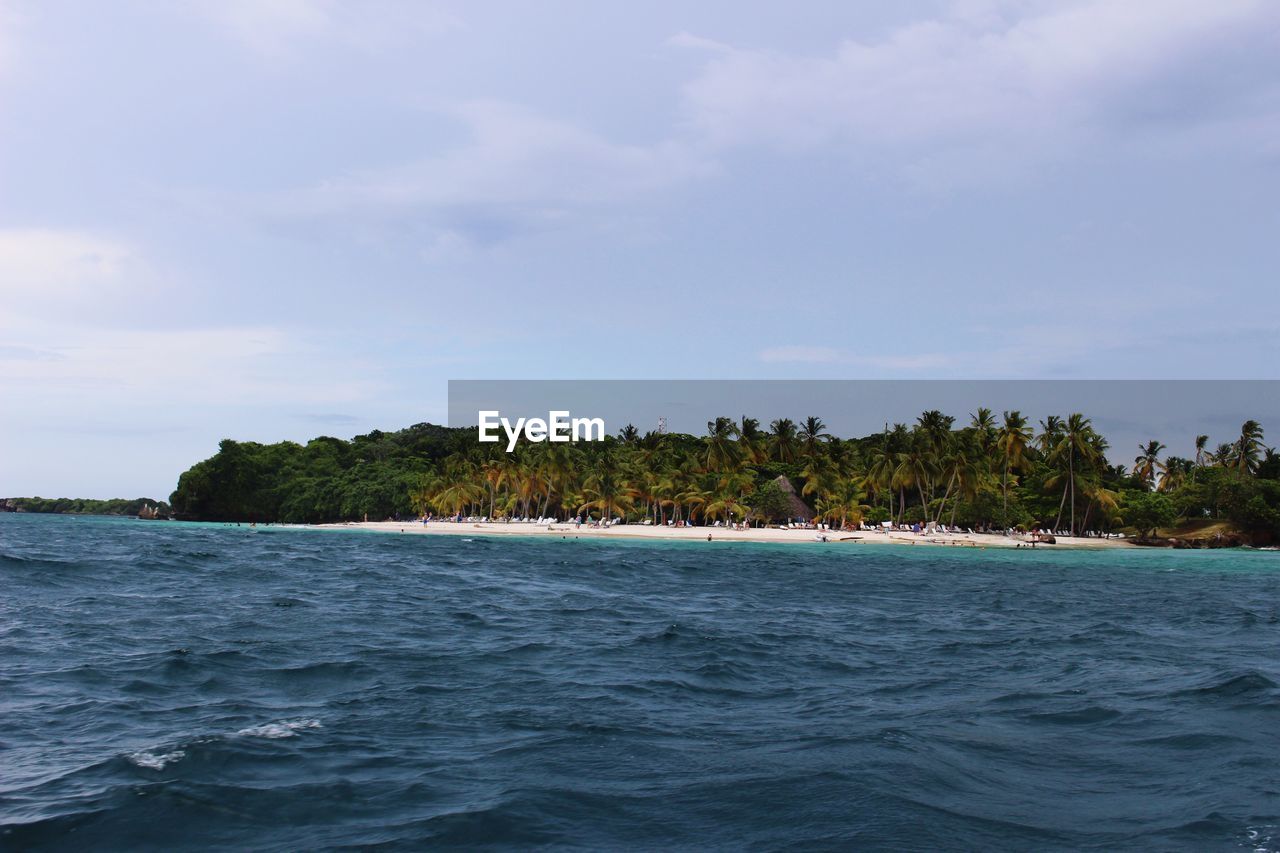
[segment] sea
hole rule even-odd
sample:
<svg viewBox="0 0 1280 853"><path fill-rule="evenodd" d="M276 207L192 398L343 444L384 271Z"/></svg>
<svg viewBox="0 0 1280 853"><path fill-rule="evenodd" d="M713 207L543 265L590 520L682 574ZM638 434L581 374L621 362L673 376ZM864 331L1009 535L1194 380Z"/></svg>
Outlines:
<svg viewBox="0 0 1280 853"><path fill-rule="evenodd" d="M977 550L841 543L606 542L584 539L459 537L0 514L0 850L530 850L1280 850L1280 554L1253 550Z"/></svg>

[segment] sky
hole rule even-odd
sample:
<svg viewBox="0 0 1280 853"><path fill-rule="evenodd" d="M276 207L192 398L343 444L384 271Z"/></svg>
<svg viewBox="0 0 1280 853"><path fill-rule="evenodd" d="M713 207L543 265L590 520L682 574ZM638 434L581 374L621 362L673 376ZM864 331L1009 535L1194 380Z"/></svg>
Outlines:
<svg viewBox="0 0 1280 853"><path fill-rule="evenodd" d="M269 442L445 421L449 378L1280 378L1276 284L1280 239L1280 5L1262 0L1082 2L746 3L456 3L302 0L0 1L0 495L165 497L188 465L213 453L221 437Z"/></svg>

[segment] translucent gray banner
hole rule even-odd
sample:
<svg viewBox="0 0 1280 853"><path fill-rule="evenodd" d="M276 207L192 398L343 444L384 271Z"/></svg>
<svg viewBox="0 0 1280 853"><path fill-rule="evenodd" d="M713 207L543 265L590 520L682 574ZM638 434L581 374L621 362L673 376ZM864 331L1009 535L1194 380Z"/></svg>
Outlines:
<svg viewBox="0 0 1280 853"><path fill-rule="evenodd" d="M982 406L1000 416L1004 410L1019 410L1033 424L1048 417L1083 412L1123 459L1140 444L1155 438L1168 446L1170 453L1192 456L1196 435L1209 435L1212 442L1232 440L1246 419L1280 430L1280 380L612 380L451 380L448 387L450 427L477 427L485 411L496 435L505 436L493 413L514 425L521 418L549 421L557 411L568 425L572 419L602 419L604 431L613 436L630 423L642 434L650 430L705 435L708 422L722 416L736 420L745 415L767 427L774 419L821 417L829 433L846 439L874 434L896 423L912 424L924 411L937 410L954 418L959 428Z"/></svg>

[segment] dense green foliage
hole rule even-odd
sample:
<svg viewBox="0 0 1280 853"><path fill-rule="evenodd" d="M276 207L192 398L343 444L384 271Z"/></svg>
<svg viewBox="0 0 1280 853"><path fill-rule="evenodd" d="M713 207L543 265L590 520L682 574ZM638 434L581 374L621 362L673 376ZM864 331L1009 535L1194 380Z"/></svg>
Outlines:
<svg viewBox="0 0 1280 853"><path fill-rule="evenodd" d="M305 445L222 442L218 453L183 474L170 502L181 516L202 519L310 522L434 514L496 517L619 517L629 519L766 522L785 519L793 505L774 480L785 475L814 514L841 527L868 521L935 522L980 529L1030 527L1079 532L1131 527L1147 533L1180 519L1222 519L1263 535L1280 536L1280 465L1256 421L1244 423L1239 436L1210 452L1206 435L1197 437L1195 460L1161 456L1164 445L1154 440L1140 447L1131 469L1107 461L1108 445L1084 415L1052 416L1034 426L1016 410L1001 414L980 408L963 427L939 411L924 412L913 425L897 424L880 434L854 439L834 438L820 418L774 421L766 430L754 419L715 418L704 435L640 433L630 426L603 441L583 443L522 443L510 454L497 444L478 444L474 431L420 425L395 433L376 432L347 441L322 436Z"/></svg>
<svg viewBox="0 0 1280 853"><path fill-rule="evenodd" d="M1122 504L1122 511L1125 522L1144 536L1151 536L1158 528L1171 526L1179 518L1173 501L1168 495L1157 492L1139 491L1132 490L1125 492Z"/></svg>
<svg viewBox="0 0 1280 853"><path fill-rule="evenodd" d="M169 507L166 503L147 498L125 499L121 498L96 500L90 499L21 497L9 499L3 502L21 512L98 515L137 515L144 506L158 507L162 515L169 513Z"/></svg>
<svg viewBox="0 0 1280 853"><path fill-rule="evenodd" d="M789 514L790 502L788 498L775 480L767 480L760 488L746 498L745 502L750 508L753 517L768 522L776 522L786 519Z"/></svg>
<svg viewBox="0 0 1280 853"><path fill-rule="evenodd" d="M436 461L474 439L474 432L421 424L391 434L375 431L348 441L330 437L314 438L304 446L293 442L269 444L223 440L217 454L183 473L169 501L178 517L204 520L314 522L407 516L413 513L410 495Z"/></svg>

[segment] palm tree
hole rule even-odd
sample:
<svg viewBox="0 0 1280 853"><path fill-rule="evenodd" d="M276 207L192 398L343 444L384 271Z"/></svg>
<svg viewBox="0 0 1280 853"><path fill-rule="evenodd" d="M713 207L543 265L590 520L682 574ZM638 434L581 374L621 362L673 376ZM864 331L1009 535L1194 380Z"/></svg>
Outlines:
<svg viewBox="0 0 1280 853"><path fill-rule="evenodd" d="M1040 422L1041 432L1036 442L1038 448L1043 455L1047 457L1059 440L1063 427L1062 418L1056 415L1050 415Z"/></svg>
<svg viewBox="0 0 1280 853"><path fill-rule="evenodd" d="M697 513L701 512L706 505L713 499L711 492L694 483L686 483L685 488L678 494L676 507L678 513L686 507L688 508L687 519L692 521Z"/></svg>
<svg viewBox="0 0 1280 853"><path fill-rule="evenodd" d="M1274 472L1278 470L1277 465L1280 464L1277 453L1276 448L1272 447L1266 447L1263 452L1263 457L1259 465L1257 474L1260 476L1276 477L1274 473L1268 474L1264 474L1264 470Z"/></svg>
<svg viewBox="0 0 1280 853"><path fill-rule="evenodd" d="M921 414L917 420L917 429L925 435L930 448L936 453L941 453L951 436L955 418L942 413L938 410L930 410Z"/></svg>
<svg viewBox="0 0 1280 853"><path fill-rule="evenodd" d="M714 420L707 423L707 436L703 439L706 446L705 465L708 471L721 471L734 469L741 463L742 449L735 439L737 426L732 419L725 417L718 417Z"/></svg>
<svg viewBox="0 0 1280 853"><path fill-rule="evenodd" d="M888 509L890 518L893 518L893 477L899 463L898 454L890 449L886 433L885 442L874 454L864 480L866 487L874 494L886 493L888 498Z"/></svg>
<svg viewBox="0 0 1280 853"><path fill-rule="evenodd" d="M443 514L456 515L462 513L464 508L480 499L483 493L481 488L477 483L464 480L456 480L443 487L435 496L433 503Z"/></svg>
<svg viewBox="0 0 1280 853"><path fill-rule="evenodd" d="M750 508L742 503L739 495L729 490L724 490L713 494L704 506L704 514L708 519L721 518L731 522L735 514L745 518Z"/></svg>
<svg viewBox="0 0 1280 853"><path fill-rule="evenodd" d="M960 497L975 503L980 493L995 491L996 481L990 469L989 457L982 453L980 447L975 447L974 452L965 454L963 461L957 465L955 482L958 496L952 506L950 524L955 525L957 508Z"/></svg>
<svg viewBox="0 0 1280 853"><path fill-rule="evenodd" d="M601 521L605 522L614 517L615 509L625 513L631 510L636 491L622 476L616 461L610 452L606 451L597 458L596 465L587 478L582 491L584 499L578 507L578 512L593 509L599 509L601 513Z"/></svg>
<svg viewBox="0 0 1280 853"><path fill-rule="evenodd" d="M740 496L751 495L755 490L755 476L753 472L741 469L736 471L723 473L716 479L715 488L722 491L730 491Z"/></svg>
<svg viewBox="0 0 1280 853"><path fill-rule="evenodd" d="M826 492L816 503L820 516L825 520L832 521L839 519L841 530L851 525L861 525L864 513L871 508L864 503L866 497L858 481L854 479L843 479L838 482L831 491Z"/></svg>
<svg viewBox="0 0 1280 853"><path fill-rule="evenodd" d="M1257 472L1263 450L1263 443L1264 431L1258 421L1248 420L1242 425L1240 436L1235 444L1234 453L1235 467L1240 474L1253 474Z"/></svg>
<svg viewBox="0 0 1280 853"><path fill-rule="evenodd" d="M1008 499L1009 477L1012 472L1024 470L1027 463L1026 455L1032 436L1032 431L1026 419L1019 410L1003 412L1003 423L997 435L997 445L1003 461L1003 473L1002 480L1004 525L1008 527Z"/></svg>
<svg viewBox="0 0 1280 853"><path fill-rule="evenodd" d="M800 476L806 481L800 493L805 496L813 494L822 494L832 489L839 478L839 473L832 460L824 456L814 455L809 457L805 467L801 469Z"/></svg>
<svg viewBox="0 0 1280 853"><path fill-rule="evenodd" d="M1104 516L1111 518L1116 514L1119 508L1119 493L1113 490L1107 489L1102 483L1100 477L1095 474L1089 477L1082 483L1081 492L1087 500L1085 514L1081 524L1081 530L1087 529L1090 514L1096 506Z"/></svg>
<svg viewBox="0 0 1280 853"><path fill-rule="evenodd" d="M1163 472L1157 490L1166 493L1175 491L1194 476L1195 464L1192 460L1171 456L1163 462Z"/></svg>
<svg viewBox="0 0 1280 853"><path fill-rule="evenodd" d="M938 467L934 460L927 438L921 434L901 457L894 474L895 480L900 489L913 487L917 489L925 519L928 514L928 502L925 496L924 486L938 476Z"/></svg>
<svg viewBox="0 0 1280 853"><path fill-rule="evenodd" d="M429 471L421 476L416 487L411 495L412 506L415 512L424 516L430 509L434 508L436 495L443 489L443 478L434 471Z"/></svg>
<svg viewBox="0 0 1280 853"><path fill-rule="evenodd" d="M805 419L800 431L801 446L806 457L811 458L817 454L821 445L825 442L830 440L831 436L827 433L825 423L818 417L810 416Z"/></svg>
<svg viewBox="0 0 1280 853"><path fill-rule="evenodd" d="M973 432L980 448L984 454L990 454L995 445L997 433L997 424L991 409L983 407L979 407L976 413L972 413L970 428Z"/></svg>
<svg viewBox="0 0 1280 853"><path fill-rule="evenodd" d="M1220 468L1231 468L1235 466L1236 452L1237 445L1234 443L1219 443L1215 450L1207 455L1208 461L1213 465Z"/></svg>
<svg viewBox="0 0 1280 853"><path fill-rule="evenodd" d="M759 420L742 415L737 430L739 443L742 448L744 457L748 464L758 464L766 461L768 457L767 436L765 432L761 430Z"/></svg>
<svg viewBox="0 0 1280 853"><path fill-rule="evenodd" d="M939 463L946 454L954 439L952 430L955 419L937 410L930 410L921 414L917 421L916 430L924 437L926 454L930 457L932 470L926 483L926 490L931 500L936 491L936 480L940 471Z"/></svg>
<svg viewBox="0 0 1280 853"><path fill-rule="evenodd" d="M1002 509L1006 525L1032 483L1060 497L1055 529L1066 519L1072 532L1117 520L1116 491L1127 477L1124 467L1107 462L1107 444L1082 414L1044 417L1035 432L1019 411L1005 411L999 424L989 409L979 408L965 427L954 430L954 420L937 409L923 412L912 427L896 422L878 438L842 440L831 435L820 418L809 417L800 425L786 419L774 420L768 433L752 418L710 420L705 437L638 432L630 424L604 443L520 443L512 454L491 446L474 446L458 437L447 456L426 459L408 498L415 510L468 515L547 517L586 511L605 519L617 516L647 518L661 525L670 519L743 518L748 495L768 476L756 466L780 461L823 518L845 525L860 519L867 496L901 522L910 502L919 501L923 519L937 522L962 515L980 525L992 523ZM1158 440L1141 444L1132 469L1135 478L1163 493L1176 494L1208 464L1240 477L1273 475L1278 463L1257 420L1244 423L1238 438L1209 452L1207 435L1195 436L1196 459L1160 458L1167 449Z"/></svg>
<svg viewBox="0 0 1280 853"><path fill-rule="evenodd" d="M483 462L481 466L489 497L489 518L495 517L496 508L496 493L498 484L502 481L505 469L510 460L503 458L497 458L491 456Z"/></svg>
<svg viewBox="0 0 1280 853"><path fill-rule="evenodd" d="M771 454L774 460L783 463L790 463L795 462L798 442L798 435L795 423L789 419L783 418L772 421L770 425L772 435L770 441Z"/></svg>
<svg viewBox="0 0 1280 853"><path fill-rule="evenodd" d="M503 466L499 485L509 490L517 498L511 505L511 510L522 516L529 515L533 501L541 488L541 481L533 458L537 451L531 451L527 448L541 445L524 445L516 456L509 458L507 464Z"/></svg>
<svg viewBox="0 0 1280 853"><path fill-rule="evenodd" d="M543 503L539 515L545 518L550 508L552 494L564 494L568 489L568 484L578 466L577 458L582 454L580 450L568 444L548 444L544 445L547 449L541 461L540 471L543 482Z"/></svg>
<svg viewBox="0 0 1280 853"><path fill-rule="evenodd" d="M1140 453L1134 460L1134 474L1144 485L1149 491L1152 487L1163 468L1158 455L1165 449L1165 445L1155 440L1151 440L1145 445L1139 445Z"/></svg>
<svg viewBox="0 0 1280 853"><path fill-rule="evenodd" d="M667 519L666 512L668 508L674 508L676 504L676 497L680 491L678 483L678 470L669 466L658 469L651 469L648 473L649 479L646 486L653 506L655 524L665 525Z"/></svg>
<svg viewBox="0 0 1280 853"><path fill-rule="evenodd" d="M826 446L826 456L841 475L847 477L852 477L858 474L862 466L862 457L861 450L857 442L833 438Z"/></svg>
<svg viewBox="0 0 1280 853"><path fill-rule="evenodd" d="M1076 533L1075 520L1077 462L1093 461L1098 455L1098 436L1093 432L1091 421L1080 413L1072 413L1063 425L1059 440L1051 452L1050 462L1066 460L1066 481L1064 485L1063 497L1055 524L1056 530L1060 524L1064 502L1070 499L1070 510L1071 534Z"/></svg>
<svg viewBox="0 0 1280 853"><path fill-rule="evenodd" d="M940 522L947 502L954 490L959 489L960 494L973 495L975 486L981 478L981 470L974 460L982 454L972 431L967 430L960 433L958 438L950 443L939 464L941 476L946 480L947 484L934 519L935 523Z"/></svg>

